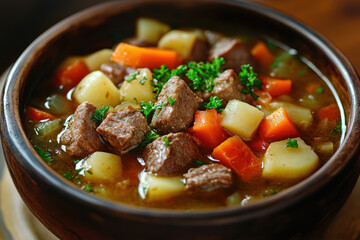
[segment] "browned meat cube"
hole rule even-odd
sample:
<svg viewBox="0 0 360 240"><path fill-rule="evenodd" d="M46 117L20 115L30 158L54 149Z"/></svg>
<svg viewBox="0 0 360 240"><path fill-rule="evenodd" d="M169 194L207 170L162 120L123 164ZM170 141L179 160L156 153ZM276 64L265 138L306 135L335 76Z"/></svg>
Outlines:
<svg viewBox="0 0 360 240"><path fill-rule="evenodd" d="M152 120L152 126L156 128L159 132L164 134L172 132L177 132L182 131L189 127L193 121L195 112L202 103L202 99L196 96L183 80L176 76L169 78L167 83L163 87L160 93L156 104L168 103L169 96L176 101L172 107L169 103L161 108L162 109L157 109Z"/></svg>
<svg viewBox="0 0 360 240"><path fill-rule="evenodd" d="M127 38L120 42L122 42L127 43L135 46L142 47L156 47L156 44L150 42L143 39L137 38L138 37L133 37L131 38Z"/></svg>
<svg viewBox="0 0 360 240"><path fill-rule="evenodd" d="M103 139L107 142L115 149L119 152L127 150L135 146L141 142L144 138L145 133L150 130L150 129L145 118L140 112L140 111L130 106L129 106L121 111L112 113L108 113L106 117L97 129L97 132L101 135Z"/></svg>
<svg viewBox="0 0 360 240"><path fill-rule="evenodd" d="M230 187L232 183L232 175L230 169L220 164L214 163L213 164L203 165L201 167L195 168L190 169L184 176L186 180L185 188L191 192L212 192L218 189Z"/></svg>
<svg viewBox="0 0 360 240"><path fill-rule="evenodd" d="M221 99L223 99L223 105L225 106L227 102L233 99L236 99L247 102L249 97L245 94L241 92L242 88L243 88L239 79L236 73L231 69L227 69L229 70L226 70L222 73L218 77L214 79L214 87L212 91L211 92L207 91L196 91L196 94L200 97L205 100L207 100L212 96L217 96Z"/></svg>
<svg viewBox="0 0 360 240"><path fill-rule="evenodd" d="M151 172L157 174L161 176L167 176L182 173L186 170L192 161L192 160L196 158L198 151L197 146L190 135L186 133L180 132L182 133L172 133L158 138L154 141L146 146L144 152L143 158L146 163L146 169Z"/></svg>
<svg viewBox="0 0 360 240"><path fill-rule="evenodd" d="M230 38L225 37L221 38L214 44L210 50L209 61L217 57L223 57L225 61L224 67L234 69L237 73L241 71L241 65L248 64L253 65L254 61L250 51L245 45L238 40Z"/></svg>
<svg viewBox="0 0 360 240"><path fill-rule="evenodd" d="M189 57L184 61L186 62L193 61L197 62L202 61L206 61L208 57L209 53L209 50L207 42L205 40L197 38L194 43L192 50Z"/></svg>
<svg viewBox="0 0 360 240"><path fill-rule="evenodd" d="M96 126L95 122L91 119L93 115L96 110L95 106L87 102L84 102L78 106L70 121L67 128L61 136L60 141L61 144L66 145L66 151L70 154L76 157L82 158L92 153L101 149L102 143L100 137L96 131Z"/></svg>
<svg viewBox="0 0 360 240"><path fill-rule="evenodd" d="M101 65L100 69L105 75L111 79L113 83L117 86L124 81L126 75L130 74L136 71L136 69L117 64L118 63L105 63Z"/></svg>

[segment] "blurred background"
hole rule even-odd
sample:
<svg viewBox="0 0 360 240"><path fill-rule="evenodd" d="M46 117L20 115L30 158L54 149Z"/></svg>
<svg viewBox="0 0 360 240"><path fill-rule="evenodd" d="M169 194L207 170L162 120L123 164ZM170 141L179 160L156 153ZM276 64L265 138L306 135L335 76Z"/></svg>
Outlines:
<svg viewBox="0 0 360 240"><path fill-rule="evenodd" d="M4 71L36 37L60 20L80 10L107 0L0 0L0 27L2 34L0 38L0 72ZM311 27L326 37L340 49L350 60L360 73L360 0L253 0L251 1L272 7L290 15Z"/></svg>

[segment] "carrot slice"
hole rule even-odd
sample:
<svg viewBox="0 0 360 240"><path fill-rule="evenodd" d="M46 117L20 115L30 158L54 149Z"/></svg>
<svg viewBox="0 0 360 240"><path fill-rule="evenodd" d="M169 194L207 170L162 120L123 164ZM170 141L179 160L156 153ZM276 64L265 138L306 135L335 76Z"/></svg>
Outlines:
<svg viewBox="0 0 360 240"><path fill-rule="evenodd" d="M262 167L262 163L259 158L255 156L249 147L245 144L241 138L237 136L234 136L229 138L215 148L211 155L214 158L219 160L223 164L234 170L239 176L243 181L250 181L256 177L261 175Z"/></svg>
<svg viewBox="0 0 360 240"><path fill-rule="evenodd" d="M290 138L299 137L300 135L293 122L288 115L284 108L279 108L267 117L260 123L259 130L260 137L267 142L271 142L285 139Z"/></svg>
<svg viewBox="0 0 360 240"><path fill-rule="evenodd" d="M35 121L39 121L43 120L48 119L52 120L55 119L55 116L42 110L32 107L28 106L27 108L27 112L29 120Z"/></svg>
<svg viewBox="0 0 360 240"><path fill-rule="evenodd" d="M76 61L69 65L64 67L62 67L56 72L55 79L55 84L57 87L61 87L61 86L65 89L70 89L76 86L86 75L90 73L90 71L87 66L85 62L78 60L80 61Z"/></svg>
<svg viewBox="0 0 360 240"><path fill-rule="evenodd" d="M249 142L248 143L249 147L255 152L257 152L261 153L266 151L269 146L269 143L267 142L258 135L260 134L256 134L254 138Z"/></svg>
<svg viewBox="0 0 360 240"><path fill-rule="evenodd" d="M279 79L266 76L259 76L259 78L262 82L263 86L263 90L267 92L273 97L277 97L283 95L289 95L291 92L291 88L292 84L291 80L287 79Z"/></svg>
<svg viewBox="0 0 360 240"><path fill-rule="evenodd" d="M152 48L140 47L132 45L125 43L120 43L116 48L112 55L111 60L119 64L131 67L136 68L146 67L152 69L161 67L161 65L165 65L169 68L173 68L177 67L180 63L177 53L175 51L156 48Z"/></svg>
<svg viewBox="0 0 360 240"><path fill-rule="evenodd" d="M317 114L321 120L327 119L331 121L332 120L336 120L340 119L340 111L337 104L332 104L318 110Z"/></svg>
<svg viewBox="0 0 360 240"><path fill-rule="evenodd" d="M267 66L271 65L274 61L274 57L263 42L259 42L252 48L251 53L255 59L259 61L262 64Z"/></svg>
<svg viewBox="0 0 360 240"><path fill-rule="evenodd" d="M214 148L227 139L229 136L226 132L221 125L222 117L215 109L208 109L204 111L196 111L195 116L194 125L189 132L199 140L201 146L212 149Z"/></svg>
<svg viewBox="0 0 360 240"><path fill-rule="evenodd" d="M259 98L255 101L255 105L263 105L261 106L269 105L272 101L272 96L267 92L255 89L254 92L255 94L259 96Z"/></svg>

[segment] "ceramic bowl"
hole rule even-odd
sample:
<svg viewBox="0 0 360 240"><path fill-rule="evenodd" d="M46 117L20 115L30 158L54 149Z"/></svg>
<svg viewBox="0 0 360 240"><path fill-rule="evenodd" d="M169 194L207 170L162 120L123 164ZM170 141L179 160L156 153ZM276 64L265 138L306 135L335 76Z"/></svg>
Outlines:
<svg viewBox="0 0 360 240"><path fill-rule="evenodd" d="M8 76L2 99L1 120L2 141L10 173L21 196L32 212L53 232L61 239L212 239L266 239L299 238L319 236L320 232L341 207L352 190L359 175L359 163L357 157L360 141L359 101L360 97L359 79L353 67L343 55L329 42L307 27L283 14L267 8L250 3L229 0L171 1L164 0L150 1L125 1L107 2L76 14L57 24L43 34L30 45L13 66ZM133 34L135 20L141 16L153 17L175 26L209 27L223 31L237 31L239 26L245 25L288 45L298 51L300 55L312 62L336 90L337 101L342 103L344 110L342 118L346 120L346 130L343 134L340 146L328 162L309 178L290 188L266 199L249 205L214 210L187 212L139 208L109 201L88 194L78 189L48 167L36 154L25 134L22 123L23 111L31 90L39 79L46 78L60 61L69 55L88 53L101 48L112 46L120 39Z"/></svg>

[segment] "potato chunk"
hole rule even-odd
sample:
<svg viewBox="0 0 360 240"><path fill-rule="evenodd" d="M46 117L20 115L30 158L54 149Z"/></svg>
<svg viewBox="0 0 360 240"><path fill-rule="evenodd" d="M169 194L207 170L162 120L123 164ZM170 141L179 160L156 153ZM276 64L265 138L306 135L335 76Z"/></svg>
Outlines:
<svg viewBox="0 0 360 240"><path fill-rule="evenodd" d="M90 71L90 72L98 70L100 70L101 63L102 64L108 62L110 62L112 51L111 49L103 49L98 51L84 57L83 60L87 65Z"/></svg>
<svg viewBox="0 0 360 240"><path fill-rule="evenodd" d="M95 152L84 161L82 166L84 169L84 177L87 181L94 182L115 181L120 179L122 175L122 166L121 157L117 155L109 153L103 152Z"/></svg>
<svg viewBox="0 0 360 240"><path fill-rule="evenodd" d="M182 59L186 59L189 58L192 52L195 43L197 39L197 35L195 33L186 31L178 30L172 30L163 36L160 40L157 47L165 49L170 49L175 51L180 55Z"/></svg>
<svg viewBox="0 0 360 240"><path fill-rule="evenodd" d="M251 139L253 135L258 127L262 119L263 119L264 113L258 109L246 103L242 102L238 100L230 100L222 113L223 119L221 125L227 130L231 133L239 136L247 140Z"/></svg>
<svg viewBox="0 0 360 240"><path fill-rule="evenodd" d="M113 83L105 74L100 71L96 71L91 73L84 77L81 81L76 87L72 95L75 101L76 101L80 104L85 101L87 101L99 108L105 105L110 105L114 107L120 103L120 97L118 89Z"/></svg>
<svg viewBox="0 0 360 240"><path fill-rule="evenodd" d="M263 177L267 179L278 179L286 181L289 181L303 178L309 175L316 170L319 164L319 158L313 150L300 138L295 138L291 140L296 140L298 144L298 148L287 147L287 140L280 141L271 143L268 148L265 154L263 164Z"/></svg>
<svg viewBox="0 0 360 240"><path fill-rule="evenodd" d="M136 37L140 39L148 41L148 42L156 44L163 35L171 29L169 25L166 24L153 19L147 18L142 17L137 20L136 25Z"/></svg>
<svg viewBox="0 0 360 240"><path fill-rule="evenodd" d="M136 76L136 78L130 81L124 81L120 89L120 97L121 101L129 101L139 103L142 101L147 102L151 101L155 101L154 97L155 95L152 90L151 82L152 80L152 75L151 71L147 68L145 68L140 70Z"/></svg>
<svg viewBox="0 0 360 240"><path fill-rule="evenodd" d="M180 177L161 177L153 175L152 174L143 172L140 177L140 183L139 188L140 192L142 191L141 195L145 198L150 201L154 201L168 199L168 198L182 194L185 190L185 186Z"/></svg>
<svg viewBox="0 0 360 240"><path fill-rule="evenodd" d="M310 109L308 108L303 107L299 106L289 103L277 101L273 101L275 102L270 103L270 107L274 110L275 110L281 107L285 108L286 111L297 127L304 129L308 128L311 124L313 120L313 117Z"/></svg>

